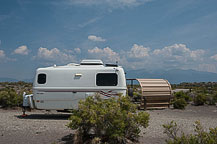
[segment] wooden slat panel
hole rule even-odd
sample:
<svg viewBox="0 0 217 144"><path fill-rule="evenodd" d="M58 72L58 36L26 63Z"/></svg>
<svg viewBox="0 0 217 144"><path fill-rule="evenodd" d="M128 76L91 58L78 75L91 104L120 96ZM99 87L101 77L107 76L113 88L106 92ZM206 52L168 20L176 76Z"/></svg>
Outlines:
<svg viewBox="0 0 217 144"><path fill-rule="evenodd" d="M169 103L149 103L145 105L147 106L145 107L168 107Z"/></svg>
<svg viewBox="0 0 217 144"><path fill-rule="evenodd" d="M171 87L167 80L161 79L136 79L139 81L141 88L142 94L142 98L141 102L140 107L147 109L152 108L167 108L169 105L171 97Z"/></svg>
<svg viewBox="0 0 217 144"><path fill-rule="evenodd" d="M168 93L169 94L154 94L150 95L152 94L146 95L141 95L144 97L156 97L154 96L159 97L168 97L172 96Z"/></svg>
<svg viewBox="0 0 217 144"><path fill-rule="evenodd" d="M164 79L136 79L139 81L162 81Z"/></svg>
<svg viewBox="0 0 217 144"><path fill-rule="evenodd" d="M164 93L166 94L158 93L160 94L156 93L145 93L141 96L147 97L145 96L170 96L172 94L168 93Z"/></svg>
<svg viewBox="0 0 217 144"><path fill-rule="evenodd" d="M169 102L170 98L171 97L146 97L145 99L148 103L149 99L150 101L153 100L151 101L158 100L162 100L160 101L164 100L168 100Z"/></svg>
<svg viewBox="0 0 217 144"><path fill-rule="evenodd" d="M168 84L166 83L144 83L143 82L142 87L168 87Z"/></svg>
<svg viewBox="0 0 217 144"><path fill-rule="evenodd" d="M150 104L157 105L168 105L170 103L166 102L161 102L163 103L146 103L146 105L152 105Z"/></svg>
<svg viewBox="0 0 217 144"><path fill-rule="evenodd" d="M172 94L168 91L163 91L165 92L160 91L156 92L157 91L147 92L149 91L146 91L142 92L142 95L154 95L152 94L157 95L162 95L160 94L164 95L167 94L171 95Z"/></svg>
<svg viewBox="0 0 217 144"><path fill-rule="evenodd" d="M170 100L166 99L160 99L158 100L147 100L146 103L170 103L168 101Z"/></svg>
<svg viewBox="0 0 217 144"><path fill-rule="evenodd" d="M169 107L167 106L163 106L165 107L146 107L146 109L165 109Z"/></svg>
<svg viewBox="0 0 217 144"><path fill-rule="evenodd" d="M148 91L157 91L155 92L160 91L170 91L168 87L162 88L164 87L160 87L154 88L155 87L150 88L152 87L148 87L146 88L142 88L142 90L143 92Z"/></svg>

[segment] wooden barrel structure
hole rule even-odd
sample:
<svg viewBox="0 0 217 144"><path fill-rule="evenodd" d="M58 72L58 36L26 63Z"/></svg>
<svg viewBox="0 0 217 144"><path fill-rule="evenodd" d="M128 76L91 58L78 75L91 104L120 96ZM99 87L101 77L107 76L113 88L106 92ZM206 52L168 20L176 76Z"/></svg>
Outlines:
<svg viewBox="0 0 217 144"><path fill-rule="evenodd" d="M170 83L167 80L163 79L128 79L131 80L136 80L139 82L141 89L141 98L139 106L140 109L162 109L169 108L172 92Z"/></svg>
<svg viewBox="0 0 217 144"><path fill-rule="evenodd" d="M169 108L171 97L171 92L172 94L171 87L171 86L167 80L163 79L137 79L141 87L142 94L141 101L141 106L139 107L146 109L153 109Z"/></svg>

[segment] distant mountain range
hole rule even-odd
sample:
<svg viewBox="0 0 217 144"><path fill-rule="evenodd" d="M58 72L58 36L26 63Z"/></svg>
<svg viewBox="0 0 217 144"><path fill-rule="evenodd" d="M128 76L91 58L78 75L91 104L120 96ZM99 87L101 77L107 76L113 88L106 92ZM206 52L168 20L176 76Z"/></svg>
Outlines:
<svg viewBox="0 0 217 144"><path fill-rule="evenodd" d="M192 70L182 70L178 69L166 70L155 70L150 71L143 69L139 70L134 70L126 71L126 77L129 78L149 78L158 79L158 78L162 79L166 79L172 84L184 82L217 82L217 73L205 72L198 71ZM16 82L20 80L18 80L11 78L0 78L0 82ZM21 81L29 82L33 82L33 79L25 79Z"/></svg>
<svg viewBox="0 0 217 144"><path fill-rule="evenodd" d="M179 69L165 70L160 70L150 71L143 69L139 70L136 70L126 71L126 77L129 78L154 78L159 79L157 78L163 79L167 79L170 83L174 84L184 82L217 82L217 73L205 72L198 71L192 70L183 70Z"/></svg>

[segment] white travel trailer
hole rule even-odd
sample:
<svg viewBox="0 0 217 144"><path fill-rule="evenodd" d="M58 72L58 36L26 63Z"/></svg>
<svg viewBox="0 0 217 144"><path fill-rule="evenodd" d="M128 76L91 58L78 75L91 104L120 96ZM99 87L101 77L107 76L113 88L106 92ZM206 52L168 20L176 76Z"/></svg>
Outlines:
<svg viewBox="0 0 217 144"><path fill-rule="evenodd" d="M66 110L73 109L77 108L79 100L83 99L96 93L98 93L105 98L114 97L121 93L121 94L126 95L126 91L127 89L126 84L125 73L122 67L113 64L109 64L103 65L103 62L100 60L83 60L80 64L76 64L72 63L64 66L57 66L55 65L51 67L41 68L37 69L35 78L33 86L33 95L24 95L24 103L23 101L24 106L30 106L30 108L50 110Z"/></svg>

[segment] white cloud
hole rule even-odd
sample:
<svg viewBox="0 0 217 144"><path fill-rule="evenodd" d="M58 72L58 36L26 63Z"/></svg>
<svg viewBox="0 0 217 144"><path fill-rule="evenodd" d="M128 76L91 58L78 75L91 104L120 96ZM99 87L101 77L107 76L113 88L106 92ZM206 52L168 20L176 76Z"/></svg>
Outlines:
<svg viewBox="0 0 217 144"><path fill-rule="evenodd" d="M14 50L14 53L17 54L24 55L28 55L29 51L26 45L22 45L24 46L21 46Z"/></svg>
<svg viewBox="0 0 217 144"><path fill-rule="evenodd" d="M165 48L152 50L151 49L142 45L134 44L130 50L128 51L122 51L120 54L120 60L124 67L132 69L140 69L144 68L149 69L166 69L171 68L190 69L194 69L198 68L199 64L204 63L204 59L206 59L206 57L204 57L205 53L205 51L200 49L194 50L189 49L186 45L182 44L176 44L169 46L163 47Z"/></svg>
<svg viewBox="0 0 217 144"><path fill-rule="evenodd" d="M192 69L202 71L214 72L217 73L217 64L213 63L212 59L217 61L217 54L210 57L207 57L207 53L205 50L199 49L193 50L189 48L184 44L175 44L158 49L152 50L148 47L144 47L143 45L135 44L127 51L122 51L118 53L112 50L111 48L107 47L103 49L96 47L93 49L89 49L88 52L92 57L93 58L98 58L103 60L107 62L113 62L118 61L120 65L124 66L127 69L147 69L151 70L162 69L168 70L166 69Z"/></svg>
<svg viewBox="0 0 217 144"><path fill-rule="evenodd" d="M72 62L75 61L76 57L74 55L70 55L60 51L59 49L55 48L54 48L50 50L46 48L41 47L38 49L38 53L36 58L45 60L59 63L59 64L68 62Z"/></svg>
<svg viewBox="0 0 217 144"><path fill-rule="evenodd" d="M64 53L72 55L79 54L81 54L81 49L79 48L76 48L72 49L66 49L62 50L64 51Z"/></svg>
<svg viewBox="0 0 217 144"><path fill-rule="evenodd" d="M100 19L102 18L100 17L97 17L90 19L87 21L78 25L78 27L83 28L89 25L90 24L94 23Z"/></svg>
<svg viewBox="0 0 217 144"><path fill-rule="evenodd" d="M165 47L162 49L157 49L153 51L153 55L155 55L157 57L161 57L167 60L180 62L181 63L185 63L191 61L202 60L202 57L201 57L205 52L205 51L200 49L193 51L192 51L188 48L187 48L185 44L176 44L169 46Z"/></svg>
<svg viewBox="0 0 217 144"><path fill-rule="evenodd" d="M205 51L200 49L193 51L191 51L191 58L193 58L195 60L201 60L204 58L200 56L203 56L205 53Z"/></svg>
<svg viewBox="0 0 217 144"><path fill-rule="evenodd" d="M4 59L5 58L5 54L3 50L0 50L0 59Z"/></svg>
<svg viewBox="0 0 217 144"><path fill-rule="evenodd" d="M3 62L12 61L16 61L16 59L8 58L3 50L0 50L0 63Z"/></svg>
<svg viewBox="0 0 217 144"><path fill-rule="evenodd" d="M114 52L111 48L107 47L103 49L101 49L97 47L96 47L92 49L89 49L88 51L89 55L93 57L94 58L96 58L104 60L106 62L113 62L120 61L120 58L118 53Z"/></svg>
<svg viewBox="0 0 217 144"><path fill-rule="evenodd" d="M82 53L81 52L80 48L75 48L74 51L78 54Z"/></svg>
<svg viewBox="0 0 217 144"><path fill-rule="evenodd" d="M94 35L90 35L89 34L88 39L94 41L102 42L106 41L106 40L100 37L98 37Z"/></svg>
<svg viewBox="0 0 217 144"><path fill-rule="evenodd" d="M127 53L130 58L144 58L149 56L149 53L150 49L145 47L141 45L134 44L130 51L128 52Z"/></svg>
<svg viewBox="0 0 217 144"><path fill-rule="evenodd" d="M121 56L120 64L127 68L132 69L139 69L144 68L148 66L150 61L149 58L150 60L150 48L146 47L145 47L142 45L134 44L130 50L128 51L122 51L120 55L121 55L120 58Z"/></svg>
<svg viewBox="0 0 217 144"><path fill-rule="evenodd" d="M210 57L210 58L217 61L217 54Z"/></svg>

